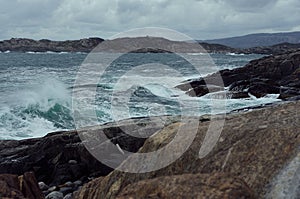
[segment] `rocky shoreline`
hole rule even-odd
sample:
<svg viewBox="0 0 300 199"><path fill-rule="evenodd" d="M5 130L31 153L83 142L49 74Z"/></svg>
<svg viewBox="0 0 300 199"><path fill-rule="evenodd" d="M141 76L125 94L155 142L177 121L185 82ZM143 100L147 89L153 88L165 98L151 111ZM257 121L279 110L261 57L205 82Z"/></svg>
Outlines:
<svg viewBox="0 0 300 199"><path fill-rule="evenodd" d="M269 195L276 193L284 197L299 197L299 190L296 186L299 182L298 176L291 176L292 180L286 182L284 188L276 182L283 182L280 178L282 171L289 168L289 162L298 165L300 140L299 98L300 94L300 51L294 51L289 53L265 57L251 62L244 67L232 70L224 70L203 79L190 80L177 87L194 96L202 96L210 92L224 91L225 95L230 95L236 98L248 97L252 95L258 98L271 94L277 94L279 98L287 101L262 108L228 114L225 119L224 127L216 145L210 153L203 158L199 158L199 151L211 122L219 120L219 116L204 116L199 118L199 124L196 128L189 124L196 119L190 117L187 121L183 121L178 117L164 116L152 118L137 118L74 131L51 133L44 137L17 141L13 140L0 140L0 197L21 198L47 198L62 199L77 198L81 199L102 198L144 198L148 197L157 198L203 198L207 197L216 198L264 198ZM157 150L171 142L178 131L183 126L188 136L189 132L197 131L196 137L187 151L178 159L166 167L159 170L146 173L127 173L114 170L98 161L89 153L79 135L86 134L94 136L95 140L104 135L122 149L127 151L145 153ZM223 88L219 85L205 85L206 81L212 82L220 74L224 81ZM148 139L131 136L141 132L148 134ZM130 168L134 164L129 157L126 161ZM147 160L141 160L141 164L147 165ZM131 135L125 133L124 129L130 130ZM285 190L292 190L287 193Z"/></svg>
<svg viewBox="0 0 300 199"><path fill-rule="evenodd" d="M246 66L230 70L222 70L216 73L203 78L189 80L176 87L184 91L191 96L195 96L199 97L210 93L214 93L224 91L223 97L228 98L248 98L252 95L258 98L264 97L269 94L278 94L278 98L284 100L295 100L300 99L300 50L284 53L286 54L268 56L255 60L249 62ZM222 85L220 85L218 79L221 75L222 79ZM226 91L225 87L229 87Z"/></svg>
<svg viewBox="0 0 300 199"><path fill-rule="evenodd" d="M202 159L198 157L199 150L210 122L219 118L215 117L201 117L197 135L187 152L180 158L167 167L153 172L138 174L126 173L111 169L99 162L87 152L75 131L53 133L41 138L17 141L1 141L0 157L1 161L0 168L1 173L11 173L11 175L5 174L0 174L0 190L3 197L28 198L82 198L137 198L151 196L158 198L179 198L204 197L223 198L227 196L231 198L263 198L275 187L280 194L280 185L272 183L281 170L299 154L300 138L299 128L300 124L298 108L300 101L284 103L250 111L234 113L227 115L221 136L212 152ZM124 121L120 124L110 124L92 128L99 134L103 133L110 137L113 143L118 143L124 149L143 153L159 149L171 141L181 126L188 123L182 123L179 118L166 116L158 118L151 122L146 118ZM153 129L153 135L146 140L137 140L133 137L123 134L122 128L132 128L133 123L146 129ZM22 176L29 176L25 182L30 185L17 188ZM167 122L161 130L157 130L156 125L162 119ZM27 173L30 171L34 172L37 179L36 181L33 173ZM188 131L196 130L187 127ZM297 181L297 175L293 179ZM39 193L37 186L41 189ZM286 193L291 195L297 193ZM293 183L288 186L296 185Z"/></svg>

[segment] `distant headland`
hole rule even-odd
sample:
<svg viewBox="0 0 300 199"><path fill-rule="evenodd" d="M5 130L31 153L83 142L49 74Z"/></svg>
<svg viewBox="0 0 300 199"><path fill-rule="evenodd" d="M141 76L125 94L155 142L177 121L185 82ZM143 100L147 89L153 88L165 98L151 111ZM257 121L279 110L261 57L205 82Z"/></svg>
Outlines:
<svg viewBox="0 0 300 199"><path fill-rule="evenodd" d="M236 48L227 46L219 43L208 43L205 41L198 41L197 43L186 41L172 41L164 38L154 37L119 38L112 40L106 40L96 37L91 37L77 40L53 41L46 39L36 40L25 38L12 38L8 40L0 41L0 51L3 52L7 51L16 52L45 52L49 51L56 52L83 52L88 53L97 47L100 43L105 42L101 47L96 50L100 51L119 52L150 53L179 52L195 53L199 52L199 43L204 51L202 52L213 53L225 53L248 54L280 54L299 49L300 47L300 43L291 43L285 42L270 46L259 46L248 48ZM158 48L156 44L158 44L172 50L166 50ZM138 50L131 51L131 46ZM218 42L218 40L214 41Z"/></svg>

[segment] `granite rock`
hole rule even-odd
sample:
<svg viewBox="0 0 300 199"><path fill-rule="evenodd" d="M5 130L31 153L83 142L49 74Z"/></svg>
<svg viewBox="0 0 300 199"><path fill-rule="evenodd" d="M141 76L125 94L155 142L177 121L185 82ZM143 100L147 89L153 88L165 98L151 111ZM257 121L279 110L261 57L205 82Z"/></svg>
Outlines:
<svg viewBox="0 0 300 199"><path fill-rule="evenodd" d="M289 102L243 113L241 112L228 115L219 140L210 153L203 158L199 158L199 151L210 123L212 121L204 121L195 129L189 125L181 122L171 124L163 129L147 140L139 152L143 153L156 150L171 142L176 134L179 128L186 124L186 132L193 131L197 131L197 135L188 150L178 159L168 166L156 171L145 173L127 173L116 170L111 173L107 176L92 181L84 186L76 197L80 199L99 198L115 198L120 194L130 193L131 187L126 192L125 187L143 180L147 180L154 179L154 181L144 181L138 186L146 186L146 182L153 183L157 177L168 176L180 175L189 174L193 175L204 174L211 176L216 172L223 172L235 178L243 180L250 189L252 194L259 198L263 198L267 191L267 186L286 164L294 158L300 145L300 135L299 128L300 124L298 106L299 108L300 102ZM136 166L130 157L126 160L129 168ZM140 165L147 165L147 160L140 160ZM156 193L154 189L148 193ZM244 189L241 187L240 191Z"/></svg>

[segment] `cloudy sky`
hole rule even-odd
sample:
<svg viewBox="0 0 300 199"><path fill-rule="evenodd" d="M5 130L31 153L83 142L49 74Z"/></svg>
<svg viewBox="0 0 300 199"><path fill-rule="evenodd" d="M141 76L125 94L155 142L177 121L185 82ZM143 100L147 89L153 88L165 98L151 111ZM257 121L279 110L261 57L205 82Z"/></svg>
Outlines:
<svg viewBox="0 0 300 199"><path fill-rule="evenodd" d="M57 40L76 39L94 36L108 38L120 32L135 28L148 27L161 27L173 29L186 34L195 39L206 39L219 38L261 32L275 32L300 31L300 0L0 0L0 40L9 39L12 37L24 37L38 39L45 38Z"/></svg>

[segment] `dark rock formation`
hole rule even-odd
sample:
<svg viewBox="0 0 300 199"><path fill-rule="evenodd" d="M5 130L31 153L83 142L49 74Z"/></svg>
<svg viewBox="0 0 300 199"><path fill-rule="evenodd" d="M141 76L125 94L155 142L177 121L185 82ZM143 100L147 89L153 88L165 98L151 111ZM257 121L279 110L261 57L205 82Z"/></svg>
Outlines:
<svg viewBox="0 0 300 199"><path fill-rule="evenodd" d="M112 170L102 165L89 154L82 144L77 132L72 131L70 132L65 132L50 134L43 138L39 138L19 141L1 141L0 154L0 172L3 173L21 174L28 171L34 171L39 181L42 181L48 184L60 184L69 180L76 180L83 176L88 176L96 172L100 172L103 176ZM69 164L68 160L78 160L78 164Z"/></svg>
<svg viewBox="0 0 300 199"><path fill-rule="evenodd" d="M44 197L37 183L35 176L32 172L28 172L23 175L19 176L10 174L0 174L0 198L6 198L23 199L27 198L28 199L43 199Z"/></svg>
<svg viewBox="0 0 300 199"><path fill-rule="evenodd" d="M40 40L38 41L30 39L20 38L13 38L9 40L0 41L0 51L5 52L3 51L25 52L31 51L32 52L44 52L48 51L59 52L89 52L93 49L104 40L100 38L92 38L76 40L60 41L53 41L45 39Z"/></svg>
<svg viewBox="0 0 300 199"><path fill-rule="evenodd" d="M180 122L171 124L147 140L139 152L142 153L154 151L171 142L178 131L184 124L187 132L192 131L198 131L197 135L189 149L175 162L164 168L153 172L132 174L133 173L126 173L115 170L106 177L99 179L85 185L77 196L77 198L110 198L123 197L128 195L134 197L134 190L149 197L160 198L154 194L163 193L169 196L184 193L183 187L190 183L197 183L198 175L202 175L205 187L209 184L211 178L215 172L224 172L236 179L232 181L232 178L222 177L215 181L216 193L221 193L225 194L227 182L231 182L233 192L238 194L242 192L249 197L253 194L259 198L263 198L273 177L290 161L294 158L299 151L300 141L298 109L300 102L291 102L279 105L246 113L230 114L227 118L220 138L213 150L206 156L200 159L198 155L210 122L201 122L197 129L193 129L190 125ZM211 190L208 185L208 190L204 189L200 192L196 187L188 194L203 194L210 193ZM136 167L130 157L126 161L129 167ZM167 183L175 184L175 189L166 191L164 187L168 188L172 186ZM166 182L159 187L153 183ZM148 163L146 159L139 162L143 165ZM191 177L183 177L188 173ZM241 184L242 179L247 185ZM145 188L147 183L149 183L149 188ZM178 177L172 175L183 175ZM251 189L246 189L248 185ZM225 182L223 187L221 184Z"/></svg>
<svg viewBox="0 0 300 199"><path fill-rule="evenodd" d="M211 85L207 86L205 82L210 82L210 85L219 75L222 77L225 87L229 87L229 93L235 98L240 98L247 97L247 92L257 97L262 97L268 94L280 94L280 99L292 99L292 97L300 96L300 50L294 52L273 56L264 57L260 59L251 61L244 67L231 70L226 69L201 79L190 80L176 87L193 96L202 96L208 93L208 89L211 93L216 91L208 88L214 87Z"/></svg>
<svg viewBox="0 0 300 199"><path fill-rule="evenodd" d="M7 173L20 175L28 171L34 171L38 180L44 182L49 185L58 185L68 181L74 181L82 178L84 181L87 177L104 176L113 170L109 167L104 165L94 158L87 150L81 141L80 137L76 131L71 131L67 132L62 132L52 133L42 138L38 138L18 141L14 140L0 140L0 173ZM139 118L124 122L125 123L119 122L116 124L112 123L99 127L95 127L94 130L89 129L89 133L92 135L103 134L115 144L117 144L125 150L135 152L142 146L146 138L134 137L128 134L124 133L124 129L130 130L131 133L147 132L148 136L154 133L161 126L159 126L164 119L160 118L157 118L150 121L146 118ZM166 125L169 121L168 117L165 117Z"/></svg>

